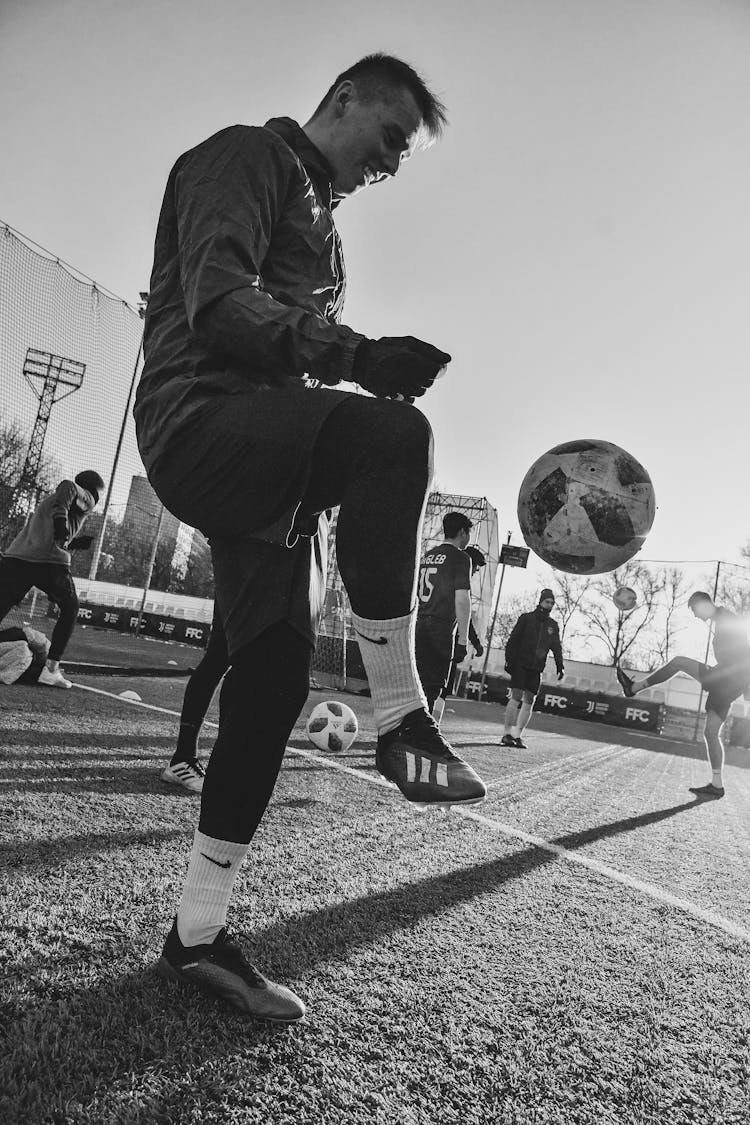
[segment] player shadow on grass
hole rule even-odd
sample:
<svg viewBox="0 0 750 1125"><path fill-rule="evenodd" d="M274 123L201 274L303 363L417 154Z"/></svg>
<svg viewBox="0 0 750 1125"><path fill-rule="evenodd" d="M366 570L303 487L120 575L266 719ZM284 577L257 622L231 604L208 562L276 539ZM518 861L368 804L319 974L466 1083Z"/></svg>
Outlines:
<svg viewBox="0 0 750 1125"><path fill-rule="evenodd" d="M170 755L159 755L148 761L145 754L139 757L145 763L139 768L133 766L130 760L118 765L116 759L104 758L80 764L68 761L61 752L61 761L46 759L39 770L19 769L3 769L0 758L0 794L8 800L17 795L58 795L78 793L100 794L109 797L139 794L151 796L155 795L195 802L195 794L161 781L160 774Z"/></svg>
<svg viewBox="0 0 750 1125"><path fill-rule="evenodd" d="M0 727L0 762L10 757L22 757L27 760L36 757L49 759L51 754L62 754L68 749L88 751L92 753L116 748L130 750L128 757L142 757L145 747L174 748L176 740L176 729L174 735L121 733L89 731L62 731L58 729L44 729L36 726L31 728L10 730ZM29 748L22 754L8 753L8 749L14 746ZM34 755L33 750L40 750Z"/></svg>
<svg viewBox="0 0 750 1125"><path fill-rule="evenodd" d="M94 938L87 955L94 972L107 974L96 987L56 985L52 997L23 998L14 1009L11 1001L5 1004L4 1025L10 1049L0 1061L0 1081L6 1066L13 1075L33 1067L34 1073L55 1075L55 1105L90 1099L96 1092L153 1063L163 1070L179 1066L194 1051L196 1027L201 1029L201 1058L205 1064L207 1044L239 1035L245 1044L263 1046L283 1034L280 1050L294 1051L305 1030L276 1029L260 1023L248 1023L225 1006L196 992L163 982L153 972L162 931L158 930L146 953L149 962L138 970L109 975L121 952L121 942ZM532 845L502 858L468 866L275 921L241 938L269 975L291 983L322 962L346 958L359 947L372 946L431 917L501 890L503 886L558 860L557 856ZM559 837L552 842L572 850L591 842L666 819L701 803L689 802ZM91 854L103 849L184 835L181 830L158 833L123 833L80 838L81 852ZM25 1084L15 1086L14 1111L51 1096ZM127 941L130 957L142 958L144 952L131 946ZM108 1049L108 1040L116 1033L116 1050ZM25 1044L31 1042L35 1048L27 1057Z"/></svg>
<svg viewBox="0 0 750 1125"><path fill-rule="evenodd" d="M16 872L26 878L36 872L60 867L69 862L94 857L103 858L113 852L122 852L126 855L129 848L147 846L153 846L172 841L191 839L194 831L193 821L182 826L136 830L131 829L93 833L84 833L47 839L23 840L13 844L0 844L0 865L11 873Z"/></svg>

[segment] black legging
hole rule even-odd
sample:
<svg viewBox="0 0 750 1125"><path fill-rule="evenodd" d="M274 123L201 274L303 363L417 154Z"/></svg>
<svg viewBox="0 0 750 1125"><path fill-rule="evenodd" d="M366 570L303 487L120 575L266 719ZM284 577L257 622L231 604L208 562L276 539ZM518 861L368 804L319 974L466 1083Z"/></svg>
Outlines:
<svg viewBox="0 0 750 1125"><path fill-rule="evenodd" d="M220 720L218 737L210 757L203 786L199 830L216 839L247 843L252 839L272 794L290 734L308 695L311 651L310 643L285 622L279 622L266 630L236 655L223 683L220 696Z"/></svg>
<svg viewBox="0 0 750 1125"><path fill-rule="evenodd" d="M420 522L431 480L432 466L432 433L426 418L412 406L353 395L331 413L320 432L312 459L312 470L304 501L305 511L320 511L340 505L336 536L337 563L354 612L364 618L385 619L407 615L412 608L418 557Z"/></svg>
<svg viewBox="0 0 750 1125"><path fill-rule="evenodd" d="M323 424L314 453L310 482L304 500L304 509L313 512L340 505L337 529L337 561L354 611L365 618L382 619L406 615L412 607L418 553L420 522L431 477L431 430L423 414L408 406L354 396L337 407ZM213 838L249 843L270 800L288 739L309 692L311 645L286 622L277 622L234 655L221 689L219 734L208 764L202 795L199 829Z"/></svg>
<svg viewBox="0 0 750 1125"><path fill-rule="evenodd" d="M193 759L197 756L197 741L204 720L217 686L229 668L230 662L225 635L218 612L215 605L208 645L201 660L189 678L184 695L177 746L170 764L175 764Z"/></svg>
<svg viewBox="0 0 750 1125"><path fill-rule="evenodd" d="M61 659L76 624L79 602L69 568L63 564L34 562L7 556L0 560L0 622L6 616L12 607L22 601L30 589L34 586L43 591L59 609L59 616L52 632L48 657L52 661Z"/></svg>

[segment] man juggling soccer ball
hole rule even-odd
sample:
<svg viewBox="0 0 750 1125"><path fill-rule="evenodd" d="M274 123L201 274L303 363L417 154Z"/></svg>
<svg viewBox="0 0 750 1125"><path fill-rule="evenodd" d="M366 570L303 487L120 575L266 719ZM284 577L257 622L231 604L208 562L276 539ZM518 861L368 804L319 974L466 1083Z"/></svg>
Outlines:
<svg viewBox="0 0 750 1125"><path fill-rule="evenodd" d="M713 650L717 664L712 666L687 657L678 656L642 679L634 679L618 667L616 673L624 694L629 697L666 681L681 672L698 681L707 694L705 705L706 717L703 737L712 774L710 783L689 788L700 799L720 799L725 793L723 776L724 750L721 733L733 702L747 692L750 685L750 647L745 624L731 611L714 603L710 595L703 591L695 591L688 600L688 605L695 617L714 625Z"/></svg>
<svg viewBox="0 0 750 1125"><path fill-rule="evenodd" d="M486 786L443 739L427 708L414 660L415 584L420 529L431 479L432 435L426 419L411 403L427 392L451 356L414 336L369 339L341 323L345 286L344 259L332 209L361 189L392 177L418 148L438 139L445 121L445 110L411 66L390 56L374 54L338 75L306 124L276 117L261 127L230 126L179 157L169 177L158 225L144 337L145 363L134 410L140 453L156 493L175 517L201 530L211 543L216 596L231 665L221 688L219 732L203 780L200 816L178 912L158 965L163 976L201 987L227 1000L245 1014L286 1023L302 1018L305 1005L288 989L265 979L228 937L225 924L232 888L274 788L286 744L309 691L309 668L325 574L326 510L338 506L337 557L369 683L378 735L376 767L409 801L437 805L482 801ZM358 383L369 395L351 394L337 387L343 380Z"/></svg>
<svg viewBox="0 0 750 1125"><path fill-rule="evenodd" d="M69 689L73 684L61 673L60 662L74 629L78 611L78 600L71 573L71 550L86 549L91 545L92 537L78 535L85 520L97 504L105 482L95 470L84 470L76 475L75 480L62 480L53 492L44 497L29 516L24 526L8 547L0 563L0 621L23 599L33 586L43 591L58 608L59 616L52 634L49 653L37 681L41 685Z"/></svg>

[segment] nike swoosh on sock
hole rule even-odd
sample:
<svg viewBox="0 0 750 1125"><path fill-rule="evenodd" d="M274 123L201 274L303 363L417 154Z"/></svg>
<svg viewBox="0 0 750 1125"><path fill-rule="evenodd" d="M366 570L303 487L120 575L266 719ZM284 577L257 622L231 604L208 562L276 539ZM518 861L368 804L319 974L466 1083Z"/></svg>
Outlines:
<svg viewBox="0 0 750 1125"><path fill-rule="evenodd" d="M201 853L202 856L219 867L224 869L228 869L231 865L231 861L229 860L221 862L210 856L205 853Z"/></svg>
<svg viewBox="0 0 750 1125"><path fill-rule="evenodd" d="M376 638L369 637L361 633L355 629L355 633L363 639L371 643L379 645L384 645L388 644L388 640L384 637Z"/></svg>

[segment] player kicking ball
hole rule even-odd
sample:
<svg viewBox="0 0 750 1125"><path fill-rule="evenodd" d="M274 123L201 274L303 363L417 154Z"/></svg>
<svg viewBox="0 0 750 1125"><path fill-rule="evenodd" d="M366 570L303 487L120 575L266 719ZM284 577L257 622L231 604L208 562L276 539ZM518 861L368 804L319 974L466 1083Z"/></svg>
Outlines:
<svg viewBox="0 0 750 1125"><path fill-rule="evenodd" d="M711 781L705 785L690 787L690 791L702 799L721 799L725 794L723 777L724 749L721 734L732 703L746 692L750 686L750 649L744 624L734 613L724 607L715 605L710 595L702 591L696 591L689 597L688 606L698 619L714 624L713 651L717 664L710 667L706 664L690 658L678 656L642 679L634 679L618 667L616 673L624 694L629 697L668 680L678 673L683 672L699 682L706 692L704 740L712 773Z"/></svg>
<svg viewBox="0 0 750 1125"><path fill-rule="evenodd" d="M288 739L308 694L310 663L326 573L327 510L338 506L337 558L368 678L378 735L376 767L411 802L434 805L482 801L486 786L444 740L427 709L414 658L415 590L420 531L432 474L432 436L428 421L411 403L427 391L452 357L414 336L369 339L341 323L345 286L343 252L332 214L335 205L364 188L393 177L416 150L440 136L446 110L409 65L387 55L368 56L338 76L304 127L289 118L274 118L261 127L230 126L181 156L170 173L158 225L144 337L144 367L134 409L140 453L155 491L175 517L201 530L211 543L216 597L231 666L221 688L219 730L202 785L200 816L177 915L162 952L159 972L222 997L246 1015L287 1023L303 1018L305 1004L286 987L266 980L227 936L226 919L233 886L273 791ZM345 381L359 383L369 397L340 390Z"/></svg>

